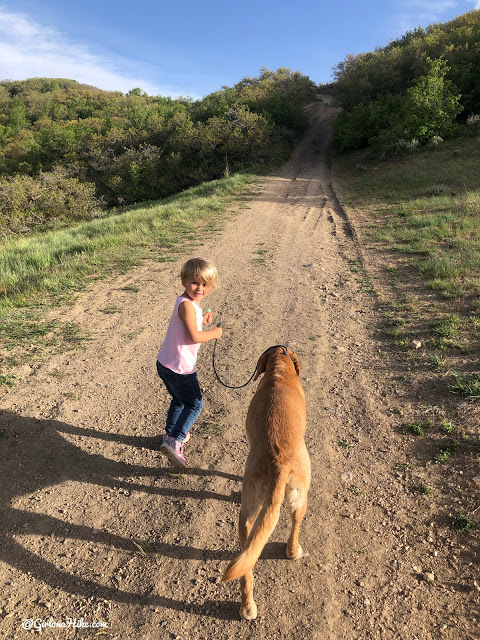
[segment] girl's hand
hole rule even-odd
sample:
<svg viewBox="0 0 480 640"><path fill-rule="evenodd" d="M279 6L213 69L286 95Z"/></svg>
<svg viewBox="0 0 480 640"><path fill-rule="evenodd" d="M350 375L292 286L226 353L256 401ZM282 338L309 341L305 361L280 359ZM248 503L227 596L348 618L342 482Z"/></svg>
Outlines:
<svg viewBox="0 0 480 640"><path fill-rule="evenodd" d="M212 312L208 310L204 315L203 313L203 325L208 325L212 323L213 319L213 314Z"/></svg>

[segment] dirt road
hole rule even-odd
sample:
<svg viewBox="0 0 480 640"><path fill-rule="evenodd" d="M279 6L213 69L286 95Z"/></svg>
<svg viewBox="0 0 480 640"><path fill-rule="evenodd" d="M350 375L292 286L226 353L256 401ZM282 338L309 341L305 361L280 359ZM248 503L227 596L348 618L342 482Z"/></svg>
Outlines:
<svg viewBox="0 0 480 640"><path fill-rule="evenodd" d="M267 178L248 208L235 212L215 235L195 238L196 246L171 263L146 263L124 276L96 283L61 315L91 331L92 337L85 350L54 357L30 373L18 388L6 396L1 417L3 463L1 493L3 502L0 577L0 637L27 638L22 622L28 619L68 625L64 628L46 627L41 637L64 638L96 637L102 630L78 626L107 622L103 637L123 640L245 638L310 640L477 638L478 595L474 552L464 534L453 533L436 521L435 503L412 491L412 484L428 480L429 465L404 466L409 445L398 429L417 400L402 394L394 360L385 356L377 337L379 313L366 276L360 266L363 255L361 236L338 202L326 154L333 108L319 104L311 108L312 126L290 161L277 175ZM255 570L255 594L260 617L250 624L239 619L239 583L219 584L221 573L238 546L236 529L243 465L247 454L243 422L255 385L237 391L224 388L214 378L211 365L212 343L202 346L197 368L205 397L205 410L186 450L189 471L179 475L155 450L169 401L153 366L176 296L180 292L179 267L192 253L210 258L217 264L222 283L206 303L224 318L224 336L217 346L217 367L228 384L239 384L247 380L264 348L285 341L300 356L308 413L307 444L312 460L312 483L308 511L300 534L305 557L293 562L284 558L289 519L285 511Z"/></svg>

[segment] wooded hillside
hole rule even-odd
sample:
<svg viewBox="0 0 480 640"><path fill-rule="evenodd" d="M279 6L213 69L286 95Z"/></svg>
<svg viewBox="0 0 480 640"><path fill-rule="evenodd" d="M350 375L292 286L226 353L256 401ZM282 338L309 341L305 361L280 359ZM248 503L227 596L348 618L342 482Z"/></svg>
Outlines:
<svg viewBox="0 0 480 640"><path fill-rule="evenodd" d="M391 42L387 46L371 52L348 56L334 69L336 98L343 111L338 120L335 141L341 151L363 148L372 145L388 152L398 147L426 143L435 138L444 138L457 134L459 123L465 123L469 117L480 113L480 11L474 10L444 24L434 24L425 29L418 28Z"/></svg>
<svg viewBox="0 0 480 640"><path fill-rule="evenodd" d="M104 91L66 79L35 78L24 81L2 81L0 87L0 231L24 229L34 225L91 217L102 208L161 198L232 171L260 163L279 163L288 156L296 139L306 126L304 106L316 96L315 84L307 77L287 69L278 69L275 73L263 68L258 78L246 78L231 88L225 87L199 101L147 95L138 88L126 94Z"/></svg>

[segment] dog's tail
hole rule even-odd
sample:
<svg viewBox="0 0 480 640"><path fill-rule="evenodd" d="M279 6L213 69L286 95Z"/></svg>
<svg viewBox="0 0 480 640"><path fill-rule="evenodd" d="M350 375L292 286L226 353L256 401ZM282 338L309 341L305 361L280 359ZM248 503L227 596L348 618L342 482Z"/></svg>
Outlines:
<svg viewBox="0 0 480 640"><path fill-rule="evenodd" d="M231 562L226 569L221 582L226 582L240 578L252 570L262 551L268 539L272 533L277 523L282 503L284 499L287 480L290 473L290 469L283 467L277 476L271 479L267 488L264 504L253 526L249 536L246 542L244 550L235 558Z"/></svg>

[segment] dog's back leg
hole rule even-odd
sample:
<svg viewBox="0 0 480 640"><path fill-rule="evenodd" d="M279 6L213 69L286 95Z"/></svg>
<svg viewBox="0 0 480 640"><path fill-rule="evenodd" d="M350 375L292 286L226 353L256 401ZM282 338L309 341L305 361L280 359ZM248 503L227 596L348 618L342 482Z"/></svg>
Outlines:
<svg viewBox="0 0 480 640"><path fill-rule="evenodd" d="M291 530L287 545L286 553L287 557L294 559L302 556L302 548L299 544L299 528L307 508L307 495L310 484L310 462L305 448L302 456L301 462L292 476L290 477L286 487L285 498L290 510L291 518Z"/></svg>
<svg viewBox="0 0 480 640"><path fill-rule="evenodd" d="M244 549L248 537L262 505L263 500L258 494L259 485L253 479L245 478L242 493L242 500L239 521L239 534L241 549ZM241 577L240 581L241 595L241 603L240 614L243 619L248 620L254 620L257 616L257 607L253 597L253 571L249 571L245 576Z"/></svg>
<svg viewBox="0 0 480 640"><path fill-rule="evenodd" d="M287 545L286 553L287 557L293 559L301 557L303 552L299 542L299 530L301 522L305 514L307 507L307 495L305 491L298 489L293 489L289 490L287 487L286 498L290 508L291 518L291 529Z"/></svg>

